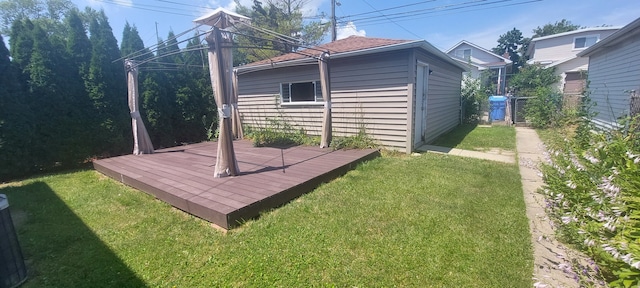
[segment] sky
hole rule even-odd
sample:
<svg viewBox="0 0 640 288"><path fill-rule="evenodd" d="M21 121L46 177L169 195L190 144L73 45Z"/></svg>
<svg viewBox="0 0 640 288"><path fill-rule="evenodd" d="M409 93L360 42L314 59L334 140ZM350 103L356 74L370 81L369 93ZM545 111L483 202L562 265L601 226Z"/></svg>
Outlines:
<svg viewBox="0 0 640 288"><path fill-rule="evenodd" d="M640 17L640 6L637 0L427 0L398 0L390 1L368 0L337 0L336 17L339 24L337 34L339 39L353 35L383 38L415 40L425 40L441 50L445 51L463 39L488 49L496 46L499 36L514 28L520 29L524 37L530 37L534 28L566 18L574 24L589 27L605 25L614 26L623 26ZM177 34L195 27L192 20L209 12L216 8L221 7L233 10L237 4L231 0L71 0L81 9L86 6L104 10L119 42L126 22L136 26L146 46L156 44L156 30L159 37L165 39L170 30ZM305 16L319 21L329 21L331 12L331 0L302 0L305 4L303 10ZM253 0L238 0L243 5L251 7ZM324 41L330 41L328 35Z"/></svg>

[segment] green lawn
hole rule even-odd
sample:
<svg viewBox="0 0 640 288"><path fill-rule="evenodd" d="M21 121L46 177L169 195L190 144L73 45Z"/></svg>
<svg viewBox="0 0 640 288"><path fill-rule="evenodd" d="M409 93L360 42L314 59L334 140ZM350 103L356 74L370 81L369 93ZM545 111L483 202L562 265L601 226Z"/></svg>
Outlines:
<svg viewBox="0 0 640 288"><path fill-rule="evenodd" d="M515 134L515 128L507 126L479 126L475 124L464 124L457 127L453 130L435 140L432 145L454 148L469 150L484 151L495 149L499 149L511 151L515 151L516 147Z"/></svg>
<svg viewBox="0 0 640 288"><path fill-rule="evenodd" d="M205 221L192 217L145 194L117 183L93 171L82 171L31 179L0 188L0 193L7 194L30 272L29 280L22 287L295 287L322 286L357 287L532 287L532 255L528 225L517 166L473 159L432 154L414 157L385 157L366 162L344 176L225 234L213 228Z"/></svg>

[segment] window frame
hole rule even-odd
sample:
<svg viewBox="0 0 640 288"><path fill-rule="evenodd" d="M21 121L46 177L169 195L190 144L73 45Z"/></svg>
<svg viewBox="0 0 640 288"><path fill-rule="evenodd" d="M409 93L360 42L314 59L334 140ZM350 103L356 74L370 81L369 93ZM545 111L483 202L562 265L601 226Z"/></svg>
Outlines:
<svg viewBox="0 0 640 288"><path fill-rule="evenodd" d="M308 81L282 82L279 83L280 89L280 93L279 98L281 106L298 105L324 105L324 100L322 95L321 86L320 80L310 80ZM292 91L291 86L294 84L298 84L301 83L313 83L314 97L314 101L293 101L294 98L290 91ZM285 90L288 92L288 96L286 98L284 94ZM286 90L284 88L286 84Z"/></svg>
<svg viewBox="0 0 640 288"><path fill-rule="evenodd" d="M573 44L572 42L573 48L573 50L582 50L586 49L600 41L600 34L591 34L589 35L577 36L573 38ZM585 40L585 46L583 47L576 47L576 43L577 39L581 39L579 38L584 38ZM587 44L587 39L589 39L590 38L594 38L596 39L594 43L588 46L586 46Z"/></svg>
<svg viewBox="0 0 640 288"><path fill-rule="evenodd" d="M470 60L472 55L472 49L470 48L459 48L461 49L456 49L455 54L455 55L457 58L466 60ZM466 50L470 51L469 52L469 54L468 58L464 56ZM461 53L460 53L462 57L459 56L459 52L463 52Z"/></svg>

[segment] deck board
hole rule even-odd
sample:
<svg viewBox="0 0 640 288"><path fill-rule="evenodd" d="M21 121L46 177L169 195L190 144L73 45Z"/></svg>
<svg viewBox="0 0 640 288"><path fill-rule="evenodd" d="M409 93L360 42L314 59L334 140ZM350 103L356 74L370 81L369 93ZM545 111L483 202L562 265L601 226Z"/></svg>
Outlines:
<svg viewBox="0 0 640 288"><path fill-rule="evenodd" d="M297 197L312 190L320 184L345 173L360 162L377 157L379 153L375 150L333 150L307 146L297 146L285 148L253 147L248 140L234 141L234 148L241 175L231 177L213 178L217 152L217 142L206 142L158 150L152 155L128 155L97 160L93 163L96 170L118 181L150 194L163 201L177 208L227 229L240 225L244 221L258 216L261 211L280 206Z"/></svg>

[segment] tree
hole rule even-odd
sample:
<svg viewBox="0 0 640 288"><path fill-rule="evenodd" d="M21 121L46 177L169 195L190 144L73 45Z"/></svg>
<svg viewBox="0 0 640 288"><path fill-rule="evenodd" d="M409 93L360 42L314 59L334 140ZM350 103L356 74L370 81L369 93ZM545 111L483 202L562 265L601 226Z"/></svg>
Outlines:
<svg viewBox="0 0 640 288"><path fill-rule="evenodd" d="M504 34L500 35L497 46L491 51L499 55L503 55L508 52L509 58L513 63L513 72L517 73L519 67L522 66L524 61L520 61L522 57L520 49L524 43L523 41L524 39L520 30L513 28L513 29Z"/></svg>
<svg viewBox="0 0 640 288"><path fill-rule="evenodd" d="M21 19L27 19L42 24L43 29L49 32L54 31L62 31L62 20L67 13L76 6L69 0L6 0L0 2L0 33L9 34L10 28L15 21Z"/></svg>
<svg viewBox="0 0 640 288"><path fill-rule="evenodd" d="M78 75L86 80L88 78L89 66L91 59L92 46L90 41L86 34L83 22L78 11L76 9L71 10L66 20L67 29L66 44L67 51L71 57L72 64L78 68Z"/></svg>
<svg viewBox="0 0 640 288"><path fill-rule="evenodd" d="M527 97L531 97L527 101L525 108L525 115L535 128L540 128L558 124L562 116L562 95L552 86L560 79L555 73L555 67L545 68L539 65L525 65L520 72L511 78L510 85L518 96Z"/></svg>
<svg viewBox="0 0 640 288"><path fill-rule="evenodd" d="M127 96L126 79L123 61L119 59L121 54L107 18L102 10L90 22L90 41L92 45L92 57L90 63L87 87L90 97L97 112L95 116L99 119L101 130L95 133L96 137L102 137L100 152L111 154L120 154L128 150L132 137L130 126L129 108L127 106Z"/></svg>
<svg viewBox="0 0 640 288"><path fill-rule="evenodd" d="M299 39L301 44L307 46L317 45L322 39L324 35L328 30L328 23L324 24L318 21L303 21L302 7L310 0L268 0L264 4L258 0L254 0L251 8L246 7L238 4L236 12L252 19L252 25L276 32L292 39ZM252 46L257 48L240 48L234 55L234 65L253 62L277 56L286 53L296 51L301 48L295 43L286 43L273 36L243 27L240 27L240 33L247 36L238 36L236 40L240 46Z"/></svg>
<svg viewBox="0 0 640 288"><path fill-rule="evenodd" d="M152 53L145 47L143 42L135 25L131 26L127 21L123 31L122 41L120 49L122 57L129 58L134 58L139 61L145 60L153 57Z"/></svg>
<svg viewBox="0 0 640 288"><path fill-rule="evenodd" d="M541 27L539 26L533 29L533 34L532 38L534 38L546 36L566 32L573 31L581 28L581 26L573 24L569 21L565 19L560 20L553 23L548 23Z"/></svg>
<svg viewBox="0 0 640 288"><path fill-rule="evenodd" d="M34 138L33 131L33 115L25 102L24 96L24 92L18 82L18 72L15 66L10 61L10 54L4 43L2 36L0 34L0 164L0 181L4 181L11 177L20 176L25 174L33 168L33 158L29 150L30 144Z"/></svg>

